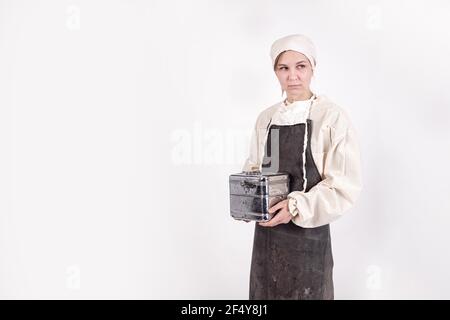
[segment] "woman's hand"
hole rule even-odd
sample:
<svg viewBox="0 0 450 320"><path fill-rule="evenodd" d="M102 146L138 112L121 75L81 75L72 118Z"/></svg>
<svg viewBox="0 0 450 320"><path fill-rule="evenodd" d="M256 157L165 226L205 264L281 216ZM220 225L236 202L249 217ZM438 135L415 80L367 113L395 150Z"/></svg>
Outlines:
<svg viewBox="0 0 450 320"><path fill-rule="evenodd" d="M289 223L291 221L292 217L291 213L289 212L288 205L288 199L279 202L270 208L269 209L269 213L273 213L280 209L281 209L270 221L266 222L260 222L259 225L265 227L273 227L282 223L285 224Z"/></svg>

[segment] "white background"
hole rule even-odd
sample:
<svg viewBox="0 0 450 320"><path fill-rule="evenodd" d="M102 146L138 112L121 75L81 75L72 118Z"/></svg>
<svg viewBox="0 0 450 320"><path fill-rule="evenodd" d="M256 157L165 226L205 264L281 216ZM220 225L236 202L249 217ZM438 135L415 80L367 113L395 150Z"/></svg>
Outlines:
<svg viewBox="0 0 450 320"><path fill-rule="evenodd" d="M247 155L250 134L257 116L263 109L281 100L281 91L271 68L269 50L273 40L291 33L302 33L314 40L318 53L318 69L312 87L317 94L324 94L347 110L360 137L365 187L355 207L332 225L336 299L450 299L449 249L450 201L448 183L450 179L450 75L449 1L440 0L428 1L268 1L180 1L111 1L37 1L13 0L0 2L0 297L9 299L30 298L247 299L254 225L235 221L229 217L228 174L239 172Z"/></svg>

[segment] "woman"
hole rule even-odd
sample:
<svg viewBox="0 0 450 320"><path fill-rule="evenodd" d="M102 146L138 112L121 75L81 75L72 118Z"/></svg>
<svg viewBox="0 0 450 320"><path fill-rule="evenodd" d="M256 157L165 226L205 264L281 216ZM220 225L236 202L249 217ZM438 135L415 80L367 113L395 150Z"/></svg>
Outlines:
<svg viewBox="0 0 450 320"><path fill-rule="evenodd" d="M250 299L334 299L334 291L332 275L333 263L329 223L335 220L353 206L360 193L362 187L359 148L355 131L346 112L323 95L316 95L309 89L316 65L316 52L313 43L305 35L288 35L275 41L271 48L272 65L281 86L282 92L286 91L286 99L264 110L258 117L252 137L249 157L243 167L243 171L260 170L264 173L271 172L287 172L290 176L290 192L287 198L270 208L270 212L277 213L270 221L256 224L255 228L250 275Z"/></svg>

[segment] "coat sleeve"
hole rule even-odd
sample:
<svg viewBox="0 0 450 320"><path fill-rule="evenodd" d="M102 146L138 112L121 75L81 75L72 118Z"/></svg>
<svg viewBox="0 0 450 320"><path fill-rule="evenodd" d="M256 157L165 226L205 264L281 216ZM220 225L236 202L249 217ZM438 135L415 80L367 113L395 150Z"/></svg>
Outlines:
<svg viewBox="0 0 450 320"><path fill-rule="evenodd" d="M328 224L341 216L353 206L358 198L362 188L361 165L359 146L356 133L347 116L343 111L336 116L336 120L330 127L331 145L324 155L324 166L322 180L307 192L299 191L293 191L288 196L288 204L289 210L294 216L293 221L296 225L307 228L312 228Z"/></svg>

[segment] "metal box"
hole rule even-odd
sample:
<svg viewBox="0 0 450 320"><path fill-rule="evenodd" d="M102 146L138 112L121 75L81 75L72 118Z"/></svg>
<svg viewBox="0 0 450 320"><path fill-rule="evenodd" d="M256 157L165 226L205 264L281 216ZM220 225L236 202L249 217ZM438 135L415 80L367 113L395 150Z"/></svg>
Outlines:
<svg viewBox="0 0 450 320"><path fill-rule="evenodd" d="M245 172L229 175L230 199L230 212L232 217L237 220L256 221L268 221L274 216L267 210L280 201L286 199L289 192L289 174L285 173L262 173L258 171Z"/></svg>

